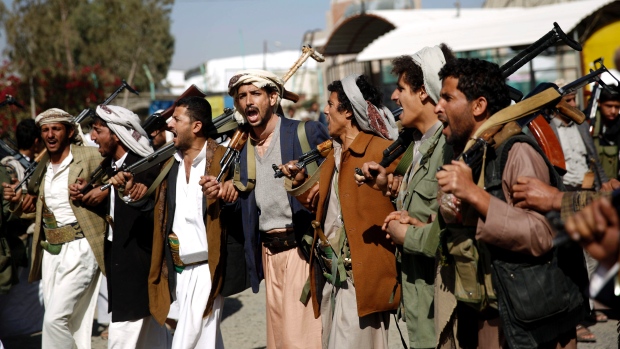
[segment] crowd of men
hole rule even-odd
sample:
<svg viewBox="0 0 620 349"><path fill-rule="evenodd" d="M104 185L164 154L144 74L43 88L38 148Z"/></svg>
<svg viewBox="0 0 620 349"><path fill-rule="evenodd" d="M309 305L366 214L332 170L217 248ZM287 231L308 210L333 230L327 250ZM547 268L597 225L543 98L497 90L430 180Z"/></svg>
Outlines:
<svg viewBox="0 0 620 349"><path fill-rule="evenodd" d="M384 104L381 93L365 76L356 74L331 82L324 112L328 123L292 120L282 115L281 100L297 98L273 72L243 69L230 80L228 92L234 99L236 121L247 138L232 169L219 176L226 147L213 140L218 137L209 103L203 97L183 97L175 102L173 114L165 128L172 133L176 152L167 160L139 172L124 171L164 146L163 132L146 133L135 113L115 105L100 105L95 110L90 137L99 147L84 146L80 127L69 113L54 107L19 125L17 134L20 156L40 162L27 184L17 187L25 172L19 161L3 160L0 173L3 188L2 233L3 253L16 267L29 260L29 282L41 281L43 305L42 348L89 348L98 287L102 273L107 279L110 319L108 348L224 348L220 327L224 298L250 287L257 293L262 281L266 292L267 348L387 348L391 313L406 321L410 348L575 348L583 320L591 314L590 297L618 306L613 290L618 270L619 218L608 194L617 187L620 90L613 85L601 93L596 121L577 125L565 110L578 113L573 94L560 96L557 84L544 85L522 101L511 103L508 86L498 65L479 59L459 59L442 43L392 61L397 86L390 98L403 109L398 121ZM510 121L525 110L545 115L565 153L566 173L560 176L535 138ZM36 292L15 294L19 280L15 274L4 285L11 296L2 302L38 302ZM384 151L406 133L413 139L396 162L384 163ZM566 231L575 242L558 243L559 231L544 215L559 210L567 220ZM300 156L316 149L325 150L318 164L299 165ZM173 337L165 324L174 303L179 314ZM485 136L485 147L474 147L475 139ZM274 178L274 165L284 176Z"/></svg>

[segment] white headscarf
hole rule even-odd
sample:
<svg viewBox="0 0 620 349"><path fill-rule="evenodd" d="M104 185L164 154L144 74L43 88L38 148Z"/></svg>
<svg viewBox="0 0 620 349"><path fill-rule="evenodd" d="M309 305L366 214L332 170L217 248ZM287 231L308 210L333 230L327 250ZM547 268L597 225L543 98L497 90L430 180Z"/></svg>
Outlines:
<svg viewBox="0 0 620 349"><path fill-rule="evenodd" d="M443 52L439 46L432 47L425 47L411 56L416 65L420 67L423 73L424 83L425 89L430 98L436 103L438 102L442 85L441 81L439 78L439 72L446 62Z"/></svg>
<svg viewBox="0 0 620 349"><path fill-rule="evenodd" d="M352 74L341 80L344 91L352 106L354 115L358 125L364 131L371 132L385 139L395 140L398 136L398 131L394 117L390 111L384 106L380 109L368 101L365 100L359 88L356 83L357 78L361 75L356 74Z"/></svg>
<svg viewBox="0 0 620 349"><path fill-rule="evenodd" d="M228 94L233 97L236 111L234 116L238 124L242 124L246 123L245 116L241 113L236 96L238 91L239 86L249 84L253 85L260 89L262 89L268 86L275 88L278 92L278 99L273 111L275 112L280 103L284 93L284 83L282 79L276 75L268 71L256 69L240 70L230 79L228 87Z"/></svg>
<svg viewBox="0 0 620 349"><path fill-rule="evenodd" d="M51 108L36 116L35 121L36 125L40 127L47 124L57 123L61 123L72 126L74 130L74 135L70 141L78 145L83 145L88 143L85 142L85 138L80 125L74 122L74 117L67 112L61 109L57 108Z"/></svg>
<svg viewBox="0 0 620 349"><path fill-rule="evenodd" d="M41 126L46 124L57 123L62 123L74 125L74 119L72 115L61 109L57 108L52 108L43 112L36 116L35 121L36 125L40 127Z"/></svg>
<svg viewBox="0 0 620 349"><path fill-rule="evenodd" d="M139 156L145 157L154 152L150 144L148 136L141 126L139 117L131 111L123 107L110 105L99 105L96 109L96 114L107 123L108 128L120 139L122 143Z"/></svg>

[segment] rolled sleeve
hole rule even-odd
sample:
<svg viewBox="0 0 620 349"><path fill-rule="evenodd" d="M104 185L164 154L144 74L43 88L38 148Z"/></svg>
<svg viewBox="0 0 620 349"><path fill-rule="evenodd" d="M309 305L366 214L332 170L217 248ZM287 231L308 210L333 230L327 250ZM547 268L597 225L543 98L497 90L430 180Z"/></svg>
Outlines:
<svg viewBox="0 0 620 349"><path fill-rule="evenodd" d="M507 250L539 256L549 251L552 247L553 232L544 216L537 212L512 206L512 187L516 182L518 177L523 176L535 177L547 184L550 184L549 170L543 158L539 153L526 143L516 143L510 151L502 177L502 188L506 202L492 196L485 220L479 219L476 236L478 240Z"/></svg>
<svg viewBox="0 0 620 349"><path fill-rule="evenodd" d="M432 223L421 227L416 227L412 225L409 226L406 232L405 239L403 245L403 252L409 254L419 254L431 258L435 257L435 253L439 242L438 236L436 239L432 239L430 235L432 232Z"/></svg>

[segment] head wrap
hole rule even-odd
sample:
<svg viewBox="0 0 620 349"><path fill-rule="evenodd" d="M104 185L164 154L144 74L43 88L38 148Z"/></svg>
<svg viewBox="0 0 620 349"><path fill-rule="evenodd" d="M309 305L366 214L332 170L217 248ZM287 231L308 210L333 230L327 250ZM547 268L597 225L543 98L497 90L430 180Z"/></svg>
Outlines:
<svg viewBox="0 0 620 349"><path fill-rule="evenodd" d="M63 110L58 108L52 108L43 112L36 116L35 121L36 125L40 127L43 125L55 123L63 123L68 124L72 126L75 126L74 122L74 118L70 114Z"/></svg>
<svg viewBox="0 0 620 349"><path fill-rule="evenodd" d="M412 55L413 62L420 67L423 73L424 86L427 93L432 100L436 103L438 102L442 85L439 75L439 70L445 65L446 60L442 51L438 45L433 47L425 47L419 51Z"/></svg>
<svg viewBox="0 0 620 349"><path fill-rule="evenodd" d="M359 74L352 74L341 80L344 91L352 106L354 115L358 125L364 131L370 132L386 139L395 140L398 136L398 130L392 113L384 106L380 109L368 101L365 100L359 88L356 83Z"/></svg>
<svg viewBox="0 0 620 349"><path fill-rule="evenodd" d="M96 109L96 115L106 122L109 129L119 138L122 143L139 156L145 157L153 153L148 136L141 126L139 117L131 111L123 107L110 105L99 105Z"/></svg>
<svg viewBox="0 0 620 349"><path fill-rule="evenodd" d="M292 100L296 102L299 98L296 94L286 91L284 87L284 81L276 75L268 71L256 69L250 69L239 71L230 79L228 86L228 94L233 97L236 110L234 117L239 124L243 124L246 122L245 117L240 111L240 108L236 97L238 89L241 85L251 84L258 88L262 89L269 86L275 89L278 93L278 99L273 110L275 112L280 104L282 98Z"/></svg>

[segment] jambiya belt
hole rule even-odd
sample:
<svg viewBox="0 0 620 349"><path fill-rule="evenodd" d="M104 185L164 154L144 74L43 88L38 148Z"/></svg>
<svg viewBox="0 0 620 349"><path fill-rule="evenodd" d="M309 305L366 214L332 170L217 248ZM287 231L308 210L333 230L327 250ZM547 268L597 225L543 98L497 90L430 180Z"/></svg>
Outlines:
<svg viewBox="0 0 620 349"><path fill-rule="evenodd" d="M41 241L40 243L43 249L44 249L50 253L55 255L59 254L63 244L84 238L85 236L78 222L73 223L58 227L56 219L53 213L43 201L43 207L42 218L43 222L42 227L46 241Z"/></svg>
<svg viewBox="0 0 620 349"><path fill-rule="evenodd" d="M170 249L175 270L180 273L188 266L192 266L199 265L207 263L207 260L196 262L186 264L181 260L179 252L180 247L180 243L178 237L175 233L171 232L168 236L168 241Z"/></svg>

